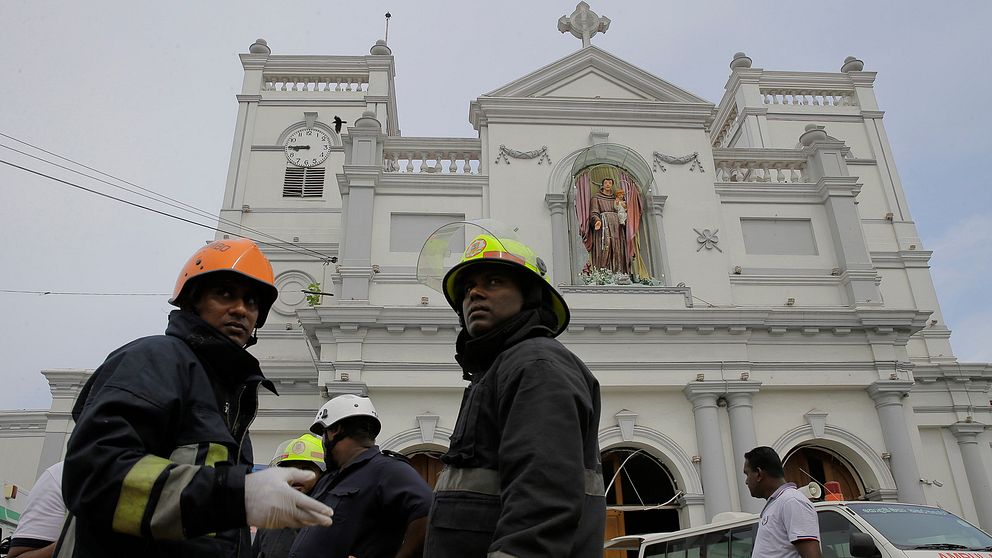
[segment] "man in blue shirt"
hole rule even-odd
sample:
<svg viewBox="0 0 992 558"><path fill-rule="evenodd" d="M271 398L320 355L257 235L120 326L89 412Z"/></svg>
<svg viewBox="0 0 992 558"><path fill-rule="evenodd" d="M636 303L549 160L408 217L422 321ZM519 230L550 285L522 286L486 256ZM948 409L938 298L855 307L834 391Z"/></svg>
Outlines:
<svg viewBox="0 0 992 558"><path fill-rule="evenodd" d="M341 395L328 401L317 413L310 431L322 437L329 471L318 483L310 496L334 508L334 523L329 527L304 528L298 535L290 552L290 558L371 558L418 557L422 555L427 519L433 494L426 483L406 460L399 456L383 454L375 444L375 438L381 430L381 423L369 398L352 395Z"/></svg>

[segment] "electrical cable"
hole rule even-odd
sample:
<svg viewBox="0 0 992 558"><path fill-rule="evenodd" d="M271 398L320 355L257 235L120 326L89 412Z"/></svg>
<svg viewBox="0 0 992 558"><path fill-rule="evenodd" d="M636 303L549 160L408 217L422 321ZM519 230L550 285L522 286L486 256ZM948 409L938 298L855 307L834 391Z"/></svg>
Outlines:
<svg viewBox="0 0 992 558"><path fill-rule="evenodd" d="M1 163L23 171L43 177L91 193L167 217L214 231L245 238L249 238L258 244L295 253L307 257L313 258L312 249L307 252L288 247L296 245L285 245L253 239L241 234L198 222L117 197L62 179L1 159ZM320 255L319 259L323 260L328 259L324 254L316 253Z"/></svg>
<svg viewBox="0 0 992 558"><path fill-rule="evenodd" d="M4 145L0 144L4 148L51 165L148 199L203 217L207 217L269 238L276 241L294 246L317 255L323 260L328 260L333 257L322 253L228 219L216 214L211 213L181 201L148 189L129 181L104 172L19 139L4 133L0 131L0 136L7 138L37 150L92 171L112 179L134 187L157 197L157 198L147 195L65 166L35 155Z"/></svg>
<svg viewBox="0 0 992 558"><path fill-rule="evenodd" d="M0 293L25 294L50 295L94 296L170 296L170 293L116 293L94 292L70 292L50 291L28 290L6 289L0 289Z"/></svg>

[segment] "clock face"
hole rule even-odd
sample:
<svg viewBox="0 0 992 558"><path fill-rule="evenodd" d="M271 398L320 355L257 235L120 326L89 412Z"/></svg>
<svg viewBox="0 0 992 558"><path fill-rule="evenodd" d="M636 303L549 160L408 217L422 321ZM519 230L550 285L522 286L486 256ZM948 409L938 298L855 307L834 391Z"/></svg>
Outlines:
<svg viewBox="0 0 992 558"><path fill-rule="evenodd" d="M323 163L327 158L331 144L330 138L323 132L317 129L305 128L291 134L287 139L285 145L285 153L289 162L299 167L312 167Z"/></svg>

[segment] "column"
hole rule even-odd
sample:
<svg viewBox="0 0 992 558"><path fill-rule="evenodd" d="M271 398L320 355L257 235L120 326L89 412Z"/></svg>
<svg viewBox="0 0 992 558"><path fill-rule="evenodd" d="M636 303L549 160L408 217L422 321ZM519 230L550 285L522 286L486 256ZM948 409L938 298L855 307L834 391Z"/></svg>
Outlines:
<svg viewBox="0 0 992 558"><path fill-rule="evenodd" d="M553 265L552 276L553 284L569 284L572 282L567 220L565 214L567 206L567 196L561 193L555 194L549 193L544 197L551 214L552 240L552 261Z"/></svg>
<svg viewBox="0 0 992 558"><path fill-rule="evenodd" d="M912 381L879 381L870 385L867 390L870 397L874 400L886 449L891 455L890 466L897 488L899 501L908 503L925 504L925 499L921 485L919 469L911 443L902 400L912 387Z"/></svg>
<svg viewBox="0 0 992 558"><path fill-rule="evenodd" d="M685 395L693 405L695 429L699 454L706 518L709 522L718 513L732 510L730 487L725 465L726 462L719 423L717 400L724 392L724 383L720 382L716 385L700 382L687 385L683 391Z"/></svg>
<svg viewBox="0 0 992 558"><path fill-rule="evenodd" d="M965 469L967 479L978 515L979 526L987 531L992 530L992 485L990 479L989 472L983 463L978 437L986 428L985 424L959 422L950 426L951 431L957 439Z"/></svg>
<svg viewBox="0 0 992 558"><path fill-rule="evenodd" d="M765 503L763 500L752 497L743 479L744 454L757 446L757 442L753 417L753 394L758 392L761 382L739 381L728 382L727 391L725 396L731 431L732 445L736 469L734 477L737 485L741 511L753 513L760 513Z"/></svg>

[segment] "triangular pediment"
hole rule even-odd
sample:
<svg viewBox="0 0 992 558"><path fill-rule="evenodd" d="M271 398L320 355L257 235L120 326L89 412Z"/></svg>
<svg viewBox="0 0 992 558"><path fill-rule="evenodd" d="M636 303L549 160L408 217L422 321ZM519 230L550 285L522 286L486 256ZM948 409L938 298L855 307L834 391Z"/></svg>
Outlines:
<svg viewBox="0 0 992 558"><path fill-rule="evenodd" d="M711 103L652 74L640 69L597 47L589 46L535 71L487 94L488 97L572 98L587 99L614 99L684 103Z"/></svg>

